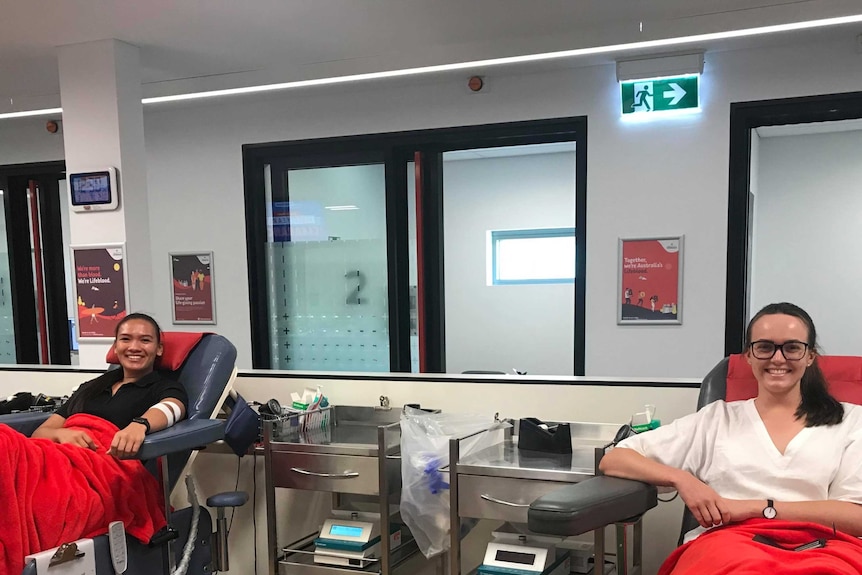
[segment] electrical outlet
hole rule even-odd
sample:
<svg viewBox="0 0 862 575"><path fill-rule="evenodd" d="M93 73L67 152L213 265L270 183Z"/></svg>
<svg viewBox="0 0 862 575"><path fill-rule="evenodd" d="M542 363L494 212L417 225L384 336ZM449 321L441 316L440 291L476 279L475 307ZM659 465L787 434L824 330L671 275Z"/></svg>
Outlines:
<svg viewBox="0 0 862 575"><path fill-rule="evenodd" d="M855 47L856 45L856 51L858 54L862 54L862 34L858 34L856 38Z"/></svg>

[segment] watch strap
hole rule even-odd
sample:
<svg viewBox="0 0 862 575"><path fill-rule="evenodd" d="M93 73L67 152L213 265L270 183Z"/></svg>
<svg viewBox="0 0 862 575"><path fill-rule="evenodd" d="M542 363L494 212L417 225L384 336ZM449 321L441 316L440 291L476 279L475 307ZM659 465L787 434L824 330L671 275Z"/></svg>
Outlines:
<svg viewBox="0 0 862 575"><path fill-rule="evenodd" d="M142 417L132 418L132 422L140 424L145 426L146 430L145 429L145 434L149 434L150 432L150 425L149 421L145 418Z"/></svg>
<svg viewBox="0 0 862 575"><path fill-rule="evenodd" d="M774 506L774 500L770 499L767 499L767 503L766 507L762 511L762 516L767 519L773 519L777 517L777 512Z"/></svg>

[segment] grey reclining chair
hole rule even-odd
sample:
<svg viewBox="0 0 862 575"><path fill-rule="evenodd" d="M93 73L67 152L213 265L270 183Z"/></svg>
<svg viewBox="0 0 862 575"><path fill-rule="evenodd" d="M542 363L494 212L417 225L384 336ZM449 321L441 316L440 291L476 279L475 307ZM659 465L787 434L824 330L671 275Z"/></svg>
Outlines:
<svg viewBox="0 0 862 575"><path fill-rule="evenodd" d="M224 421L215 418L228 396L236 375L236 349L224 336L205 334L175 374L188 393L189 403L186 419L167 429L148 435L137 457L146 462L151 472L160 467L162 471L160 478L165 493L168 528L155 535L149 545L142 544L133 538L127 537L128 575L168 575L181 556L190 531L192 508L186 508L171 512L169 495L181 477L194 452L224 437ZM201 506L198 529L198 540L191 558L188 573L198 575L227 570L229 566L227 559L226 532L212 533L212 520L208 511ZM0 416L0 421L28 436L49 417L49 413L33 412ZM243 505L249 494L242 492L228 492L212 496L207 501L207 506L218 508L219 528L223 527L224 508ZM97 575L114 575L114 570L110 557L108 537L104 535L94 538ZM32 562L24 568L23 575L37 575L36 564ZM163 336L167 348L170 335L167 331ZM158 459L162 464L156 467Z"/></svg>
<svg viewBox="0 0 862 575"><path fill-rule="evenodd" d="M656 505L657 495L655 487L641 482L604 476L599 476L570 486L562 488L538 499L531 504L528 514L528 528L539 533L567 536L577 535L611 524L623 525L634 520ZM704 378L701 385L697 405L698 410L717 400L734 401L748 399L757 395L757 382L743 354L735 354L721 360ZM862 404L862 357L834 356L819 356L818 362L830 386L830 393L841 401ZM678 543L682 543L684 535L699 525L687 507L684 512ZM641 544L636 533L634 554ZM622 550L618 536L618 562Z"/></svg>

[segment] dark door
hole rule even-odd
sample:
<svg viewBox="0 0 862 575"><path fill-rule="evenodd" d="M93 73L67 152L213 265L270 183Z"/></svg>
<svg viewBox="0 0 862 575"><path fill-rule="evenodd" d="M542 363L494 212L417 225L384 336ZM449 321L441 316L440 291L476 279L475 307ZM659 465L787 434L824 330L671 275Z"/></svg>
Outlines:
<svg viewBox="0 0 862 575"><path fill-rule="evenodd" d="M9 267L5 278L0 268L0 354L14 348L14 362L28 364L71 364L69 321L67 315L64 249L60 204L60 182L65 178L62 163L41 166L4 168L0 170L0 188L3 192L6 249L5 262L0 262ZM3 302L9 303L11 318L4 314Z"/></svg>

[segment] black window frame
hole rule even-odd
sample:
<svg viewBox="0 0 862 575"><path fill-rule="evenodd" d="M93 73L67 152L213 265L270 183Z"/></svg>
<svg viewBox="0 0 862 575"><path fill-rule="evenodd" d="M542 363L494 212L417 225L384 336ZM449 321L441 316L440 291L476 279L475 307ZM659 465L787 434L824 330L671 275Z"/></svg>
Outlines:
<svg viewBox="0 0 862 575"><path fill-rule="evenodd" d="M426 373L445 373L445 326L443 228L443 153L458 150L564 142L574 142L576 154L576 189L575 208L576 258L574 350L573 375L584 375L586 266L587 117L573 117L337 137L242 145L250 314L253 366L257 369L270 369L264 247L266 236L264 182L264 164L275 164L302 167L321 167L356 163L357 157L382 158L386 168L386 222L390 328L390 372L410 372L409 323L409 278L407 182L407 165L419 151L422 159L423 221L422 256L425 291L423 315L427 341Z"/></svg>
<svg viewBox="0 0 862 575"><path fill-rule="evenodd" d="M725 355L743 352L744 333L750 314L750 272L751 242L753 229L752 214L753 208L750 197L751 165L751 131L759 127L847 120L862 118L862 91L749 102L732 103L730 109L730 135L727 254L725 337Z"/></svg>

